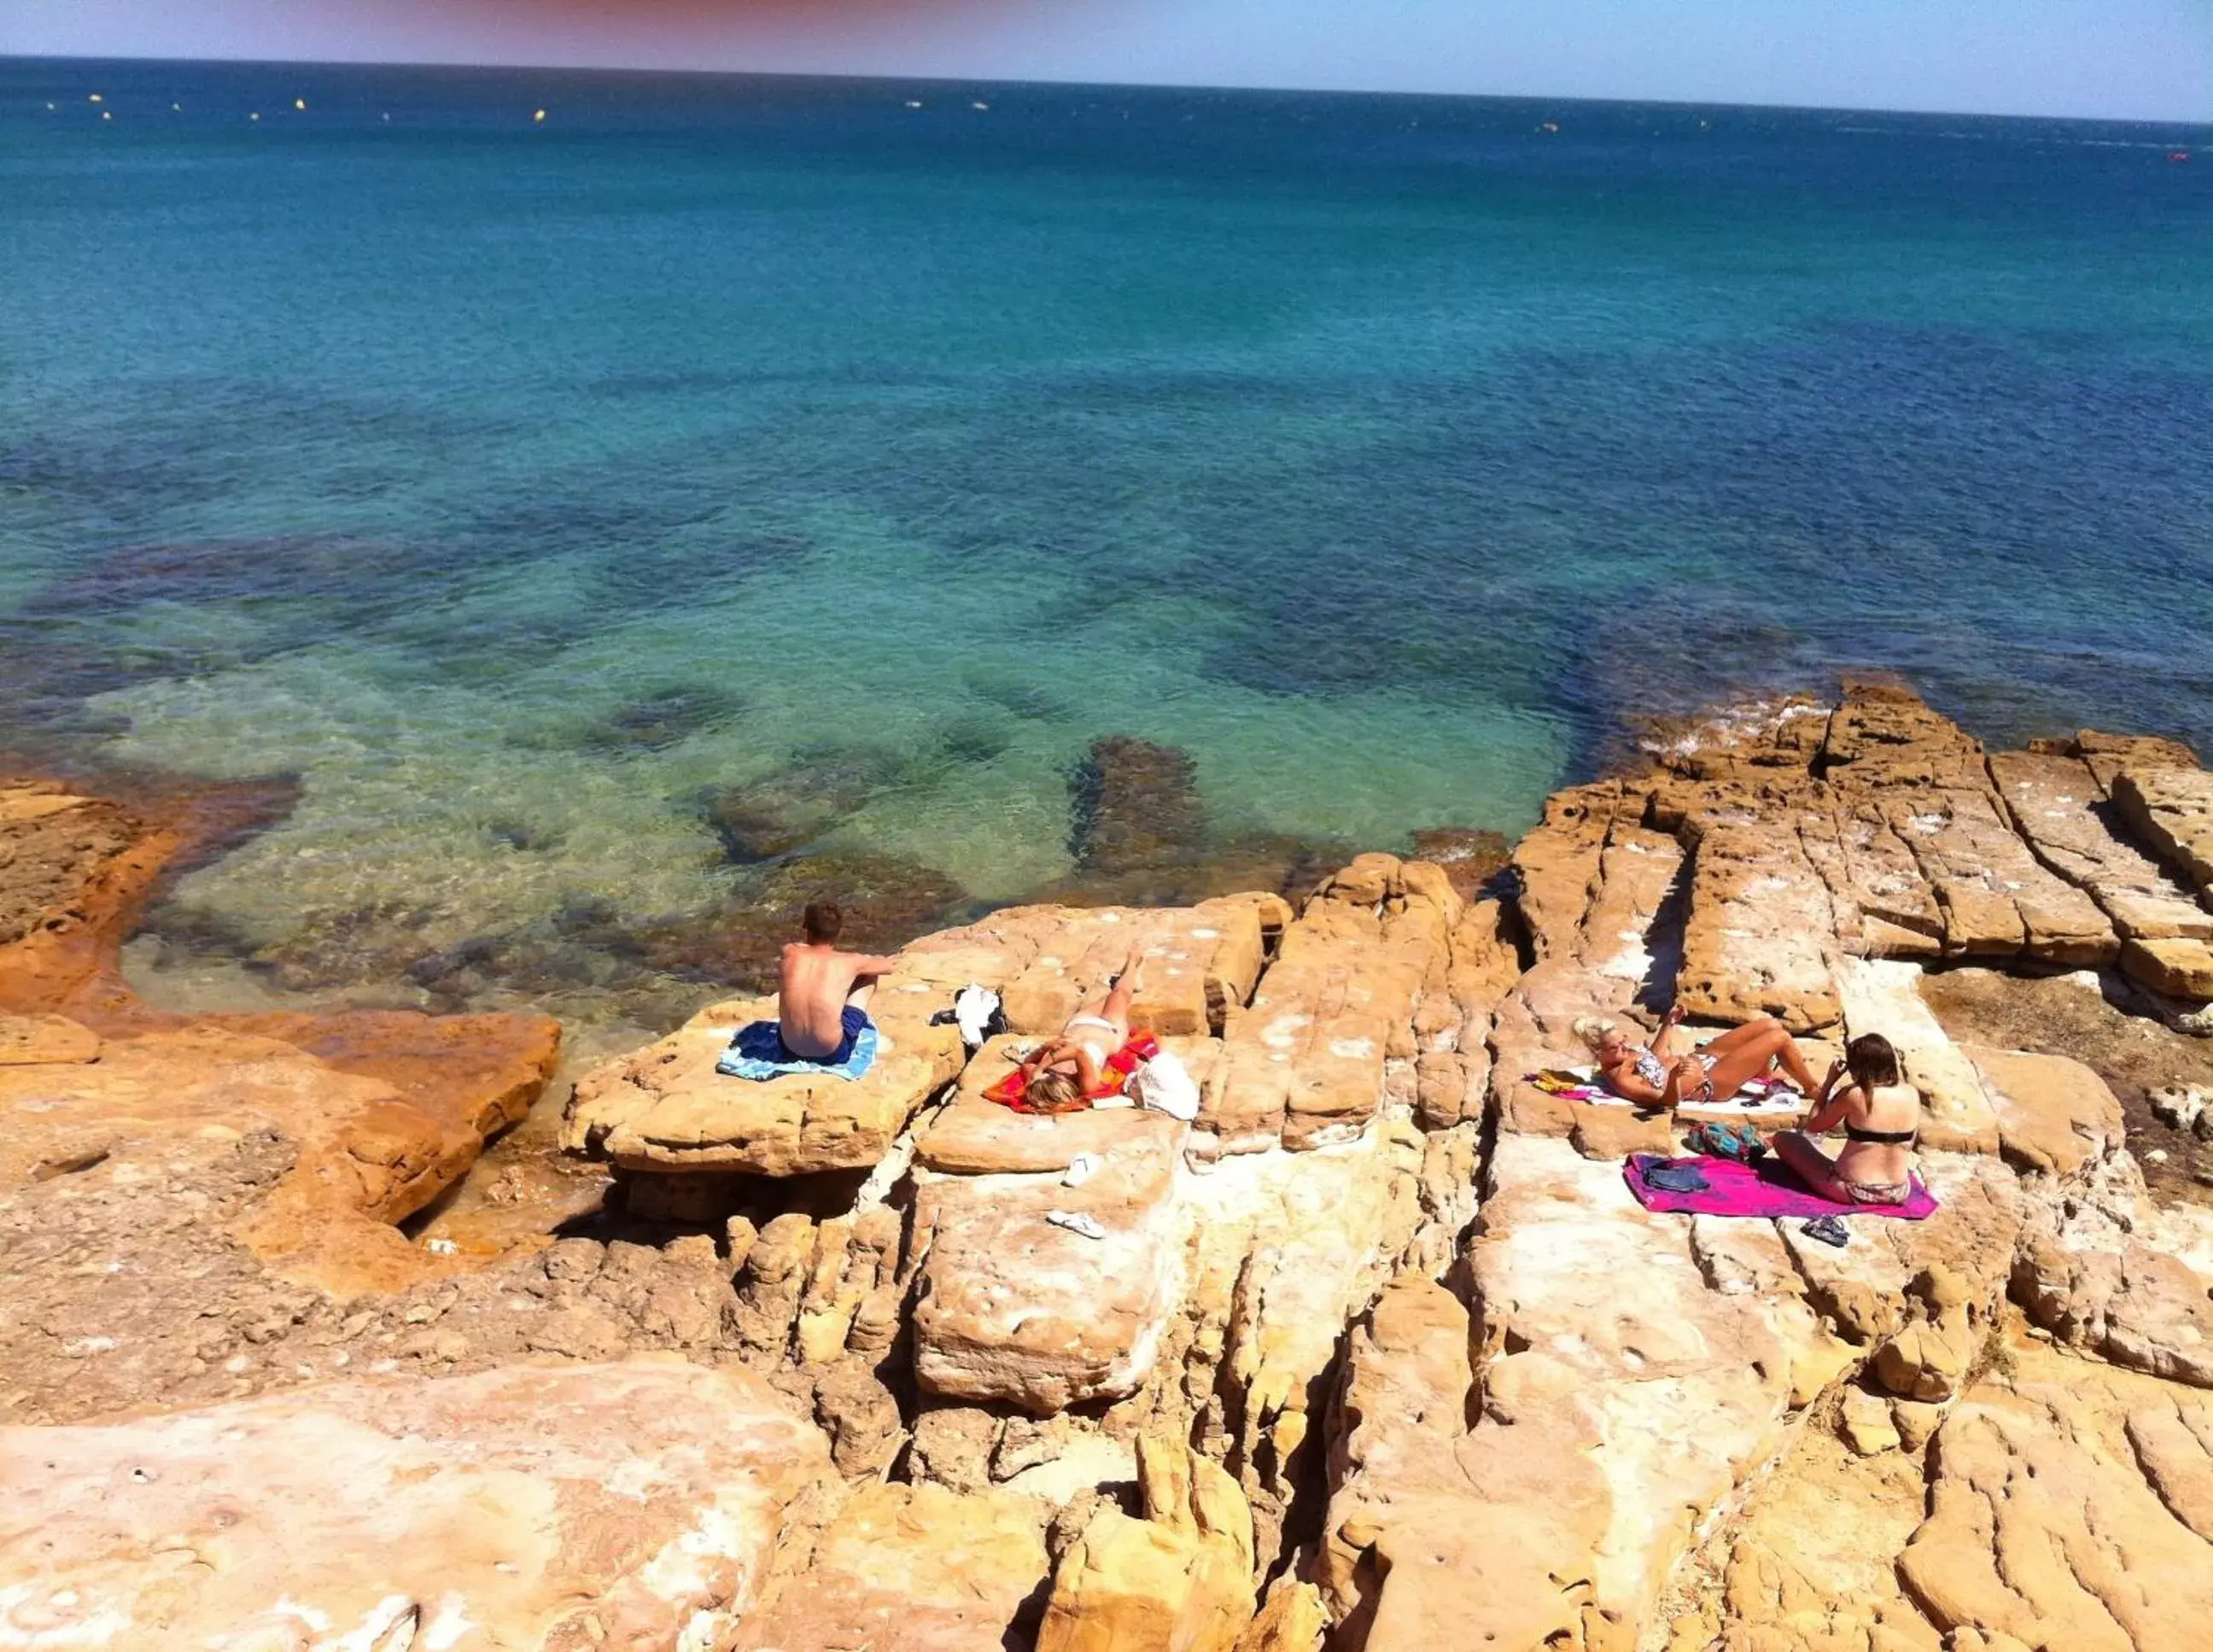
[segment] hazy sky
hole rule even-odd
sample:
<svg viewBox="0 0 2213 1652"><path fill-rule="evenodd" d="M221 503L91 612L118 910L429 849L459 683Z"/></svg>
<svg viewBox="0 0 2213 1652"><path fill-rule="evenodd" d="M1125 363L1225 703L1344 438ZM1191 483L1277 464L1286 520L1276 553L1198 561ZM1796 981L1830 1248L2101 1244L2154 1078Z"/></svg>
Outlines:
<svg viewBox="0 0 2213 1652"><path fill-rule="evenodd" d="M2213 0L966 0L950 6L925 0L0 0L0 52L619 65L1126 82L1510 93L2213 120Z"/></svg>

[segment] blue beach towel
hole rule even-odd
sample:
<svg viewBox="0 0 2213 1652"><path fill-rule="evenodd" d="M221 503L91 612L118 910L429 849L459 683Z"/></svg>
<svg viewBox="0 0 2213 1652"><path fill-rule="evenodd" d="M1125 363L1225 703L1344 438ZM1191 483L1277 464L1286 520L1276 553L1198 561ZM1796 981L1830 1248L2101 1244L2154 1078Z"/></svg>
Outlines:
<svg viewBox="0 0 2213 1652"><path fill-rule="evenodd" d="M759 1082L799 1074L825 1074L850 1081L860 1079L870 1068L876 1056L879 1040L877 1030L862 1009L848 1005L842 1012L843 1037L838 1049L822 1058L807 1058L791 1051L783 1043L778 1021L759 1021L740 1029L716 1066L720 1074Z"/></svg>

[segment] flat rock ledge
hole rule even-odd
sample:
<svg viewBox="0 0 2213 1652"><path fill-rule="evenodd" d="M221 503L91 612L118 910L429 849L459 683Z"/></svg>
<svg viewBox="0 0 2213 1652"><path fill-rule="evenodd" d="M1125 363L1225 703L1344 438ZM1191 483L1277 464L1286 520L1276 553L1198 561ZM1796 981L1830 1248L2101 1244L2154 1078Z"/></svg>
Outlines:
<svg viewBox="0 0 2213 1652"><path fill-rule="evenodd" d="M577 1083L565 1140L615 1172L629 1230L366 1289L288 1278L278 1298L250 1235L305 1137L169 1132L152 1149L19 1158L0 1197L0 1253L42 1329L0 1328L41 1359L9 1377L12 1578L0 1577L0 1645L69 1625L79 1644L166 1646L141 1625L183 1625L195 1645L805 1649L1332 1652L2167 1652L2213 1643L2213 1206L2154 1197L2136 1154L2186 1155L2194 1138L2137 1113L2149 1073L2202 1073L2209 963L2202 769L2173 743L2091 733L1995 754L1904 690L1875 683L1739 712L1684 731L1643 772L1562 792L1478 897L1423 861L1363 855L1296 903L1253 894L1180 908L1016 909L911 944L876 997L886 1052L867 1081L722 1079L712 1062L759 1001L726 1003ZM1589 1013L1649 1027L1674 1003L1706 1027L1765 1014L1789 1026L1817 1070L1858 1032L1890 1036L1927 1108L1920 1168L1941 1209L1919 1224L1850 1216L1842 1249L1784 1222L1649 1215L1626 1192L1624 1155L1671 1151L1703 1115L1787 1127L1789 1105L1663 1114L1551 1094L1532 1076L1585 1059L1570 1027ZM1135 947L1149 961L1136 1015L1181 1057L1202 1090L1192 1121L1127 1108L1024 1119L983 1100L1027 1041L1052 1032ZM2017 1050L1948 1025L1925 981L1962 964L2022 991L2082 992L2130 1027L2129 1049ZM119 1062L133 1030L22 997L0 1034L0 1088L28 1073L43 1097ZM186 1302L221 1289L260 1305L174 1364L124 1317L162 1287ZM931 1017L971 980L1002 992L1012 1031L972 1052ZM264 1082L314 1046L296 1027ZM363 1222L405 1204L349 1197Z"/></svg>
<svg viewBox="0 0 2213 1652"><path fill-rule="evenodd" d="M786 1505L820 1473L826 1451L756 1377L643 1359L621 1364L513 1369L425 1381L329 1383L215 1407L101 1425L0 1430L0 1489L9 1509L0 1542L0 1626L27 1646L536 1646L709 1647L750 1607L767 1572Z"/></svg>

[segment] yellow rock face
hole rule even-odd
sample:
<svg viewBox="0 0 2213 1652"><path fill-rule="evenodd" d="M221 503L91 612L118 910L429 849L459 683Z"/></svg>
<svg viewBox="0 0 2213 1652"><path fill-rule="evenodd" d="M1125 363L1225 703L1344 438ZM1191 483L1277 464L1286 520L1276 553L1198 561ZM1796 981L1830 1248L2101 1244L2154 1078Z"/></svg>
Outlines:
<svg viewBox="0 0 2213 1652"><path fill-rule="evenodd" d="M1140 1442L1138 1460L1147 1518L1137 1521L1111 1509L1098 1515L1062 1561L1037 1641L1038 1652L1232 1652L1253 1615L1252 1524L1242 1494L1221 1467L1182 1447L1148 1439Z"/></svg>

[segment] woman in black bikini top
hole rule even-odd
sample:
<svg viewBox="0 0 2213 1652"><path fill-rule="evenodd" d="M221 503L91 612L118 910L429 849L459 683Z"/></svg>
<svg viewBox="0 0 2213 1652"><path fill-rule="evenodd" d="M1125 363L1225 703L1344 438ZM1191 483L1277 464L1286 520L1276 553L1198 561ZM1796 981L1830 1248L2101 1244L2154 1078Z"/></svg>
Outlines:
<svg viewBox="0 0 2213 1652"><path fill-rule="evenodd" d="M1917 1139L1920 1100L1917 1092L1902 1082L1900 1064L1893 1047L1880 1034L1867 1034L1850 1042L1844 1061L1832 1065L1802 1133L1786 1131L1773 1139L1772 1146L1782 1161L1815 1192L1842 1204L1902 1204L1911 1192L1912 1149ZM1842 1125L1846 1143L1833 1161L1812 1138ZM1851 1082L1839 1088L1838 1082L1848 1073ZM1877 1118L1890 1128L1876 1128Z"/></svg>

